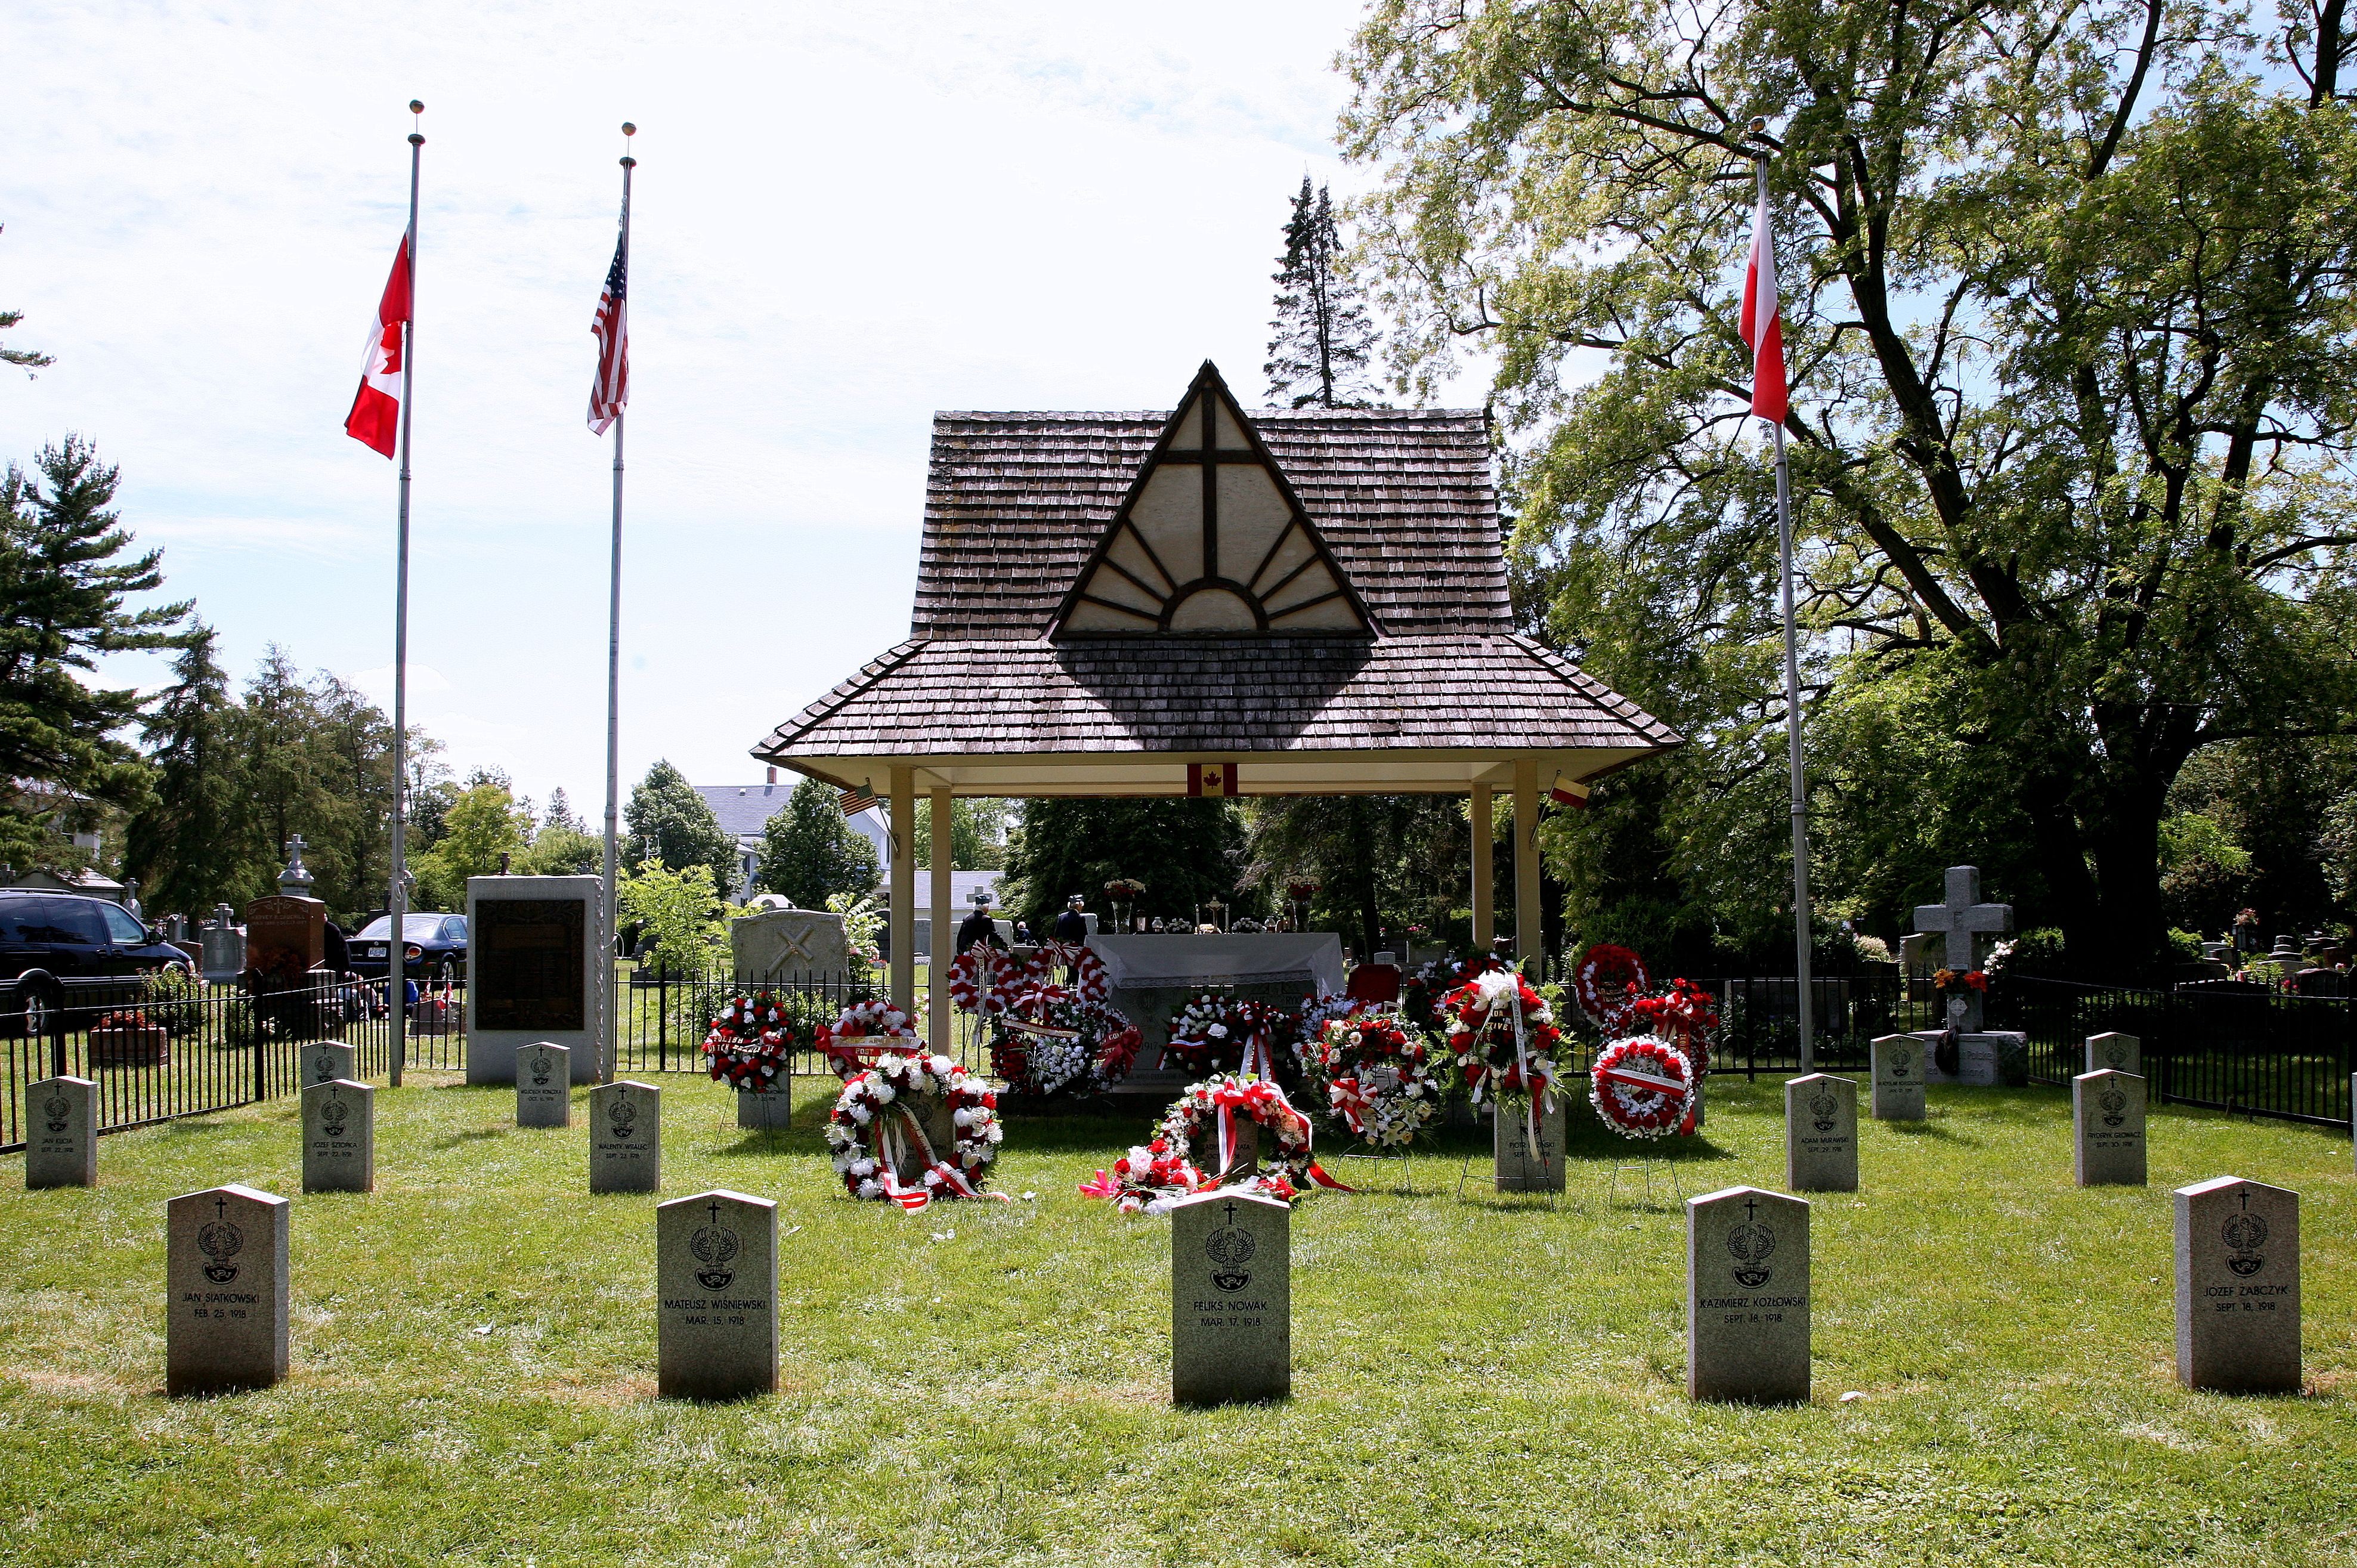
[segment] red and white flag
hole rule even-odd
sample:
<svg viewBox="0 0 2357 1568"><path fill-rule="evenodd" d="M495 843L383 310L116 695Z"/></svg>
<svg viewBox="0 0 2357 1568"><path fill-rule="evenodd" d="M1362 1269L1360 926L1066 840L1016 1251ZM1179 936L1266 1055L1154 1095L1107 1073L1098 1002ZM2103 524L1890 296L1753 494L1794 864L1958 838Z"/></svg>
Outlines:
<svg viewBox="0 0 2357 1568"><path fill-rule="evenodd" d="M600 340L599 357L588 406L588 424L593 433L602 435L623 410L628 398L628 353L626 304L627 234L619 240L593 320L592 333Z"/></svg>
<svg viewBox="0 0 2357 1568"><path fill-rule="evenodd" d="M404 233L380 306L378 315L369 332L361 378L345 425L347 434L390 459L394 456L400 420L403 371L406 347L404 329L411 318L412 300L408 234Z"/></svg>
<svg viewBox="0 0 2357 1568"><path fill-rule="evenodd" d="M1781 425L1787 414L1787 387L1770 221L1765 192L1759 196L1739 325L1740 336L1752 353L1754 380L1751 408L1753 415Z"/></svg>

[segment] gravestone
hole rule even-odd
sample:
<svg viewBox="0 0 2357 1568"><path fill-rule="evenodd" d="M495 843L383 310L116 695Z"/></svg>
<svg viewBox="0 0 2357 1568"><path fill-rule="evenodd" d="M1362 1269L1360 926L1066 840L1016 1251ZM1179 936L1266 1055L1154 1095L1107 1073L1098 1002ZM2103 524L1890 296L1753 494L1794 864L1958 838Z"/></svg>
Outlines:
<svg viewBox="0 0 2357 1568"><path fill-rule="evenodd" d="M2026 1049L2027 1035L2017 1031L1981 1031L1956 1036L1959 1058L1957 1082L1969 1087L1996 1087L2003 1082L2003 1058L2008 1047L2017 1046Z"/></svg>
<svg viewBox="0 0 2357 1568"><path fill-rule="evenodd" d="M1959 1037L1953 1031L1943 1030L1912 1031L1913 1037L1922 1042L1921 1079L1927 1085L1955 1085L1961 1081L1959 1074Z"/></svg>
<svg viewBox="0 0 2357 1568"><path fill-rule="evenodd" d="M542 1041L523 1047L516 1056L515 1079L517 1098L516 1124L520 1127L567 1127L570 1123L570 1051L565 1047Z"/></svg>
<svg viewBox="0 0 2357 1568"><path fill-rule="evenodd" d="M485 876L468 878L468 969L466 1068L469 1085L514 1082L518 1050L545 1041L568 1047L573 1082L591 1082L600 1077L601 1047L595 1021L600 1002L596 932L601 884L597 876Z"/></svg>
<svg viewBox="0 0 2357 1568"><path fill-rule="evenodd" d="M1192 1405L1283 1399L1290 1394L1289 1206L1273 1198L1233 1189L1210 1191L1177 1200L1170 1208L1172 1261L1172 1393L1175 1403Z"/></svg>
<svg viewBox="0 0 2357 1568"><path fill-rule="evenodd" d="M1786 1180L1793 1191L1857 1191L1858 1185L1857 1083L1851 1079L1819 1073L1792 1078L1785 1087Z"/></svg>
<svg viewBox="0 0 2357 1568"><path fill-rule="evenodd" d="M2175 1302L2179 1379L2186 1387L2228 1392L2298 1392L2301 1388L2298 1197L2293 1191L2240 1178L2222 1176L2174 1190Z"/></svg>
<svg viewBox="0 0 2357 1568"><path fill-rule="evenodd" d="M2147 1080L2138 1075L2105 1069L2075 1076L2072 1081L2074 1178L2077 1186L2147 1185Z"/></svg>
<svg viewBox="0 0 2357 1568"><path fill-rule="evenodd" d="M1810 1204L1805 1200L1740 1186L1687 1200L1688 1323L1687 1384L1689 1398L1767 1403L1808 1402L1810 1391Z"/></svg>
<svg viewBox="0 0 2357 1568"><path fill-rule="evenodd" d="M235 978L245 968L245 937L234 925L234 911L225 903L216 906L212 919L199 928L198 938L201 972L207 981L223 981Z"/></svg>
<svg viewBox="0 0 2357 1568"><path fill-rule="evenodd" d="M841 981L850 978L851 957L841 914L788 908L766 910L730 921L730 942L734 977L738 984L751 984L805 979Z"/></svg>
<svg viewBox="0 0 2357 1568"><path fill-rule="evenodd" d="M1565 1145L1566 1106L1563 1096L1555 1095L1534 1116L1522 1104L1496 1106L1493 1120L1494 1187L1500 1192L1563 1192L1566 1185Z"/></svg>
<svg viewBox="0 0 2357 1568"><path fill-rule="evenodd" d="M167 1391L175 1396L269 1387L283 1380L288 1371L289 1200L235 1184L175 1197L167 1205Z"/></svg>
<svg viewBox="0 0 2357 1568"><path fill-rule="evenodd" d="M327 906L316 898L281 895L251 900L244 911L246 968L274 988L284 989L307 983L302 977L325 961Z"/></svg>
<svg viewBox="0 0 2357 1568"><path fill-rule="evenodd" d="M778 1266L777 1206L770 1200L717 1189L657 1206L658 1386L660 1397L720 1402L775 1391L778 1379L779 1330L775 1310Z"/></svg>
<svg viewBox="0 0 2357 1568"><path fill-rule="evenodd" d="M737 1098L737 1125L742 1129L785 1129L791 1127L792 1110L791 1090L786 1084L786 1076L782 1072L778 1081L782 1087L766 1091L738 1090Z"/></svg>
<svg viewBox="0 0 2357 1568"><path fill-rule="evenodd" d="M1873 1119L1919 1121L1925 1118L1924 1063L1927 1053L1924 1041L1910 1034L1880 1036L1871 1041L1871 1071L1870 1109Z"/></svg>
<svg viewBox="0 0 2357 1568"><path fill-rule="evenodd" d="M589 1189L593 1193L660 1191L660 1088L633 1080L619 1080L593 1089L588 1095Z"/></svg>
<svg viewBox="0 0 2357 1568"><path fill-rule="evenodd" d="M2115 1032L2090 1036L2086 1041L2086 1071L2091 1072L2108 1070L2141 1075L2140 1042L2137 1036Z"/></svg>
<svg viewBox="0 0 2357 1568"><path fill-rule="evenodd" d="M373 1087L350 1079L307 1084L300 1098L303 1137L303 1186L306 1193L338 1191L370 1192L373 1190Z"/></svg>
<svg viewBox="0 0 2357 1568"><path fill-rule="evenodd" d="M302 1082L307 1085L343 1079L358 1081L362 1078L358 1066L358 1048L351 1045L329 1040L305 1045L299 1051L299 1068Z"/></svg>
<svg viewBox="0 0 2357 1568"><path fill-rule="evenodd" d="M95 1082L69 1075L28 1083L25 1096L26 1184L29 1189L97 1186L97 1131Z"/></svg>
<svg viewBox="0 0 2357 1568"><path fill-rule="evenodd" d="M1943 903L1916 907L1913 913L1919 934L1943 939L1943 956L1941 966L1963 974L1979 967L1975 940L1982 936L1997 936L2011 930L2012 907L1981 902L1979 874L1975 866L1957 866L1947 868ZM1948 999L1947 1026L1963 1033L1978 1033L1982 1027L1982 993L1968 989Z"/></svg>

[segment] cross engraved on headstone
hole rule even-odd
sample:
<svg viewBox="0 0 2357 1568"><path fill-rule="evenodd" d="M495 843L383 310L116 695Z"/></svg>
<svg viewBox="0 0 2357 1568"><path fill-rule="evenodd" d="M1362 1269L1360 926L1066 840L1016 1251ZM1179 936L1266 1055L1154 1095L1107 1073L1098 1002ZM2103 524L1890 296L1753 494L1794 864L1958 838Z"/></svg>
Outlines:
<svg viewBox="0 0 2357 1568"><path fill-rule="evenodd" d="M1919 934L1938 935L1945 939L1943 966L1962 974L1975 968L1975 940L1981 935L2001 935L2012 929L2012 906L1980 902L1979 871L1974 866L1955 866L1947 868L1943 903L1916 907L1912 915ZM1982 1000L1979 992L1962 991L1963 1019L1950 1026L1963 1032L1980 1032L1982 1026Z"/></svg>
<svg viewBox="0 0 2357 1568"><path fill-rule="evenodd" d="M806 963L815 963L816 958L808 944L814 929L806 928L799 934L788 928L780 928L777 933L777 941L782 951L781 955L802 959Z"/></svg>

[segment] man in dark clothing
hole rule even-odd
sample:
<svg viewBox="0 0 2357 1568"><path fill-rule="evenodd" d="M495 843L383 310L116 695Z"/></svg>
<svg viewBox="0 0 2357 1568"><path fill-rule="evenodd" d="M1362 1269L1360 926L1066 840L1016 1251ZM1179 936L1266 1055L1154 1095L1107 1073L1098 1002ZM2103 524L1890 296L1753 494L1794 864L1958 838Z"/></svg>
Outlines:
<svg viewBox="0 0 2357 1568"><path fill-rule="evenodd" d="M956 937L956 950L962 954L979 943L1004 950L1006 944L1001 939L988 908L992 897L987 892L978 891L972 895L975 908L961 924Z"/></svg>
<svg viewBox="0 0 2357 1568"><path fill-rule="evenodd" d="M1055 919L1052 933L1055 941L1080 946L1088 940L1089 931L1083 914L1084 896L1077 893L1069 897L1067 908Z"/></svg>

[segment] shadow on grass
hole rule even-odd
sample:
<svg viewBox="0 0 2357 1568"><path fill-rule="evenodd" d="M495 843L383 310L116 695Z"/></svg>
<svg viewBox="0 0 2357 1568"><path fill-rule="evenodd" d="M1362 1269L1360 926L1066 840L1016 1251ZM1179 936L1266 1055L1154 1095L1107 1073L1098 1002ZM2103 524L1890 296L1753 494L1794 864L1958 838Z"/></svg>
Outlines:
<svg viewBox="0 0 2357 1568"><path fill-rule="evenodd" d="M430 1146L437 1150L445 1151L475 1142L503 1138L511 1134L516 1129L507 1126L491 1126L460 1131L435 1140Z"/></svg>
<svg viewBox="0 0 2357 1568"><path fill-rule="evenodd" d="M1984 1140L1959 1133L1933 1121L1919 1122L1897 1121L1886 1124L1892 1133L1906 1137L1926 1139L1953 1144L1962 1147L1975 1147L1983 1145Z"/></svg>
<svg viewBox="0 0 2357 1568"><path fill-rule="evenodd" d="M770 1156L824 1152L823 1139L813 1130L797 1127L790 1129L746 1129L735 1144L708 1151L716 1157Z"/></svg>

